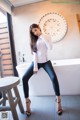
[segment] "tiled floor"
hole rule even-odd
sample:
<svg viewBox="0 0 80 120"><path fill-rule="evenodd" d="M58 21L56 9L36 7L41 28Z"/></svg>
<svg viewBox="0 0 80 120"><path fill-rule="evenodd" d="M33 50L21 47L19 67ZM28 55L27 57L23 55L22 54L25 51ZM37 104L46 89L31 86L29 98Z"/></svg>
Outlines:
<svg viewBox="0 0 80 120"><path fill-rule="evenodd" d="M32 115L29 117L25 116L27 115L25 114L20 113L18 106L17 108L19 119L20 120L80 120L80 95L73 95L71 96L61 96L63 110L63 114L60 116L57 115L56 110L55 96L35 96L37 97L30 96L31 101L31 105ZM22 86L19 86L19 90L21 98L24 108L25 109L26 109L25 105L25 101L23 93ZM12 117L12 116L11 112L8 112L9 117L8 120L13 120Z"/></svg>

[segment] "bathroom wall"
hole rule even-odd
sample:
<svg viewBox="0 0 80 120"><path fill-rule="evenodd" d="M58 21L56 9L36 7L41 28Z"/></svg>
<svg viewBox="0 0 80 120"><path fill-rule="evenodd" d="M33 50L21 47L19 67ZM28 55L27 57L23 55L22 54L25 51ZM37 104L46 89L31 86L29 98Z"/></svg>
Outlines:
<svg viewBox="0 0 80 120"><path fill-rule="evenodd" d="M38 23L41 17L45 14L49 12L57 12L64 16L67 22L68 26L68 30L66 36L60 41L56 43L53 43L53 48L52 50L48 52L48 55L51 60L68 59L80 58L80 35L78 27L77 19L76 18L76 14L79 14L80 10L80 4L54 4L49 1L44 1L46 2L41 2L27 5L19 7L13 9L12 19L13 23L14 39L16 52L17 60L18 65L22 60L22 57L24 53L25 61L28 62L32 61L32 56L29 44L30 43L29 34L29 26L33 23Z"/></svg>

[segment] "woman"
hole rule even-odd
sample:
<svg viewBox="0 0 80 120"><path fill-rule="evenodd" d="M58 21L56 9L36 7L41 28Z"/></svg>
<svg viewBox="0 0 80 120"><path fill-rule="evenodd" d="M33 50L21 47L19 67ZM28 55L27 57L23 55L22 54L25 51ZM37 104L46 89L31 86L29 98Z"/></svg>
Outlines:
<svg viewBox="0 0 80 120"><path fill-rule="evenodd" d="M33 61L29 68L28 69L25 73L22 79L23 81L23 87L24 93L26 100L26 107L27 111L26 112L27 116L30 116L31 115L31 111L30 106L31 102L29 98L29 89L28 82L30 78L33 74L38 72L38 71L41 67L46 71L50 78L52 82L56 97L57 109L58 116L59 115L63 114L62 113L61 101L60 96L59 84L58 83L57 77L53 68L52 64L50 60L48 60L47 55L47 50L52 48L52 44L50 38L51 37L47 35L43 35L39 26L40 25L34 24L33 23L30 27L30 32L31 46L31 50L34 57Z"/></svg>

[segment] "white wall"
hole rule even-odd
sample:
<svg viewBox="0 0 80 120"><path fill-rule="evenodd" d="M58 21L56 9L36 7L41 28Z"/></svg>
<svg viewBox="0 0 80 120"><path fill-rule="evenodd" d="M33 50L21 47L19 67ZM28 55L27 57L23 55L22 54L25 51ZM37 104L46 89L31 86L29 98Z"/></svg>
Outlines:
<svg viewBox="0 0 80 120"><path fill-rule="evenodd" d="M19 64L19 52L20 50L21 54L25 54L26 63L32 61L32 57L30 48L29 43L29 26L33 23L38 23L41 17L45 14L49 12L58 12L64 16L67 22L68 26L68 31L64 39L59 42L53 44L53 48L51 52L50 50L48 53L48 55L51 60L58 59L63 59L76 58L80 58L80 34L78 28L77 20L76 18L76 14L80 12L80 5L76 4L54 4L48 1L44 1L46 2L42 2L33 4L26 5L21 7L14 8L13 12L12 21L13 19L13 24L14 36L16 52L17 57L17 61Z"/></svg>

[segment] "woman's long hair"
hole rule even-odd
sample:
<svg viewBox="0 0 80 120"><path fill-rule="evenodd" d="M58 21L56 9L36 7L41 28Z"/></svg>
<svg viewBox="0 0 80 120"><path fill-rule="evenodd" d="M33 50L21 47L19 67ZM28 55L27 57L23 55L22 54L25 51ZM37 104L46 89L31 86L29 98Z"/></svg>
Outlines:
<svg viewBox="0 0 80 120"><path fill-rule="evenodd" d="M30 43L31 51L33 52L37 52L37 48L36 43L38 39L38 36L34 35L32 31L33 28L39 28L40 29L39 25L35 24L32 24L30 27L30 39L31 39Z"/></svg>

